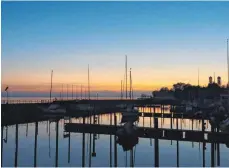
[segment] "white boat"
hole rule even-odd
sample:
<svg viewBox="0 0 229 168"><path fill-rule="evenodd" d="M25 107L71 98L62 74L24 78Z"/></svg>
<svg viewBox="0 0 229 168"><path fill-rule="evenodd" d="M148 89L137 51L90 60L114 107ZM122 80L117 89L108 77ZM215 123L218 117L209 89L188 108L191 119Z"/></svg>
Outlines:
<svg viewBox="0 0 229 168"><path fill-rule="evenodd" d="M186 105L186 109L185 107L186 112L191 112L192 110L192 106L190 105Z"/></svg>
<svg viewBox="0 0 229 168"><path fill-rule="evenodd" d="M137 128L133 123L134 122L128 122L124 124L123 128L121 128L116 132L117 136L131 136L136 134Z"/></svg>
<svg viewBox="0 0 229 168"><path fill-rule="evenodd" d="M62 107L58 104L51 104L48 108L40 107L38 105L38 109L39 107L44 113L51 114L65 114L66 112L66 108Z"/></svg>
<svg viewBox="0 0 229 168"><path fill-rule="evenodd" d="M89 111L95 109L91 106L89 105L91 104L77 104L76 108L78 109L76 110L85 111Z"/></svg>
<svg viewBox="0 0 229 168"><path fill-rule="evenodd" d="M221 121L219 125L221 130L224 132L228 132L229 130L229 118L226 119L222 121Z"/></svg>
<svg viewBox="0 0 229 168"><path fill-rule="evenodd" d="M122 111L122 115L123 117L134 116L138 116L139 114L139 112L137 108L132 106L128 106Z"/></svg>

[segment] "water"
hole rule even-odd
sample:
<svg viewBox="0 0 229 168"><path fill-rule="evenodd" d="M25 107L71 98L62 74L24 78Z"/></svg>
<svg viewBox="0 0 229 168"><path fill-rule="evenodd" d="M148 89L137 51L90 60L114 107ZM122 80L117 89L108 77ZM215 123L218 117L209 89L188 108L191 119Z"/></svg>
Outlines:
<svg viewBox="0 0 229 168"><path fill-rule="evenodd" d="M86 133L70 133L70 138L64 138L64 122L68 122L63 119L58 122L58 152L56 149L56 122L51 122L49 128L49 121L40 122L38 123L37 146L37 151L35 156L35 123L18 125L18 153L15 153L16 149L16 127L15 125L7 127L4 127L3 138L7 137L7 142L3 142L2 166L37 166L41 167L54 166L66 166L64 167L76 166L81 167L81 166L104 167L114 166L115 162L114 155L114 135L96 135L95 146L94 145L96 156L94 157L91 156L93 151L93 134L91 134L91 146L90 143L90 134ZM202 143L170 140L158 140L159 147L158 148L159 151L155 153L155 140L147 138L139 138L139 143L133 148L133 161L134 166L155 166L155 154L159 159L159 166L168 166L172 167L179 166L184 166L203 167L203 150ZM121 146L117 143L117 167L130 166L131 162L130 151L125 152ZM227 167L229 166L229 148L227 148L225 144L220 144L220 158L218 162L216 154L215 159L215 167L219 161L220 166ZM192 124L192 120L178 120L179 128L199 130L201 129L201 125L199 121L193 119L193 127ZM207 142L205 153L205 166L211 166L211 144ZM153 127L153 118L146 118L141 117L138 126ZM159 119L158 126L162 128L170 128L170 119ZM99 115L100 120L100 124L110 124L110 114ZM82 119L71 118L71 122L76 123L82 123ZM118 124L122 116L116 113L118 122ZM172 123L172 127L176 128L176 119ZM179 146L179 157L177 157L177 142ZM83 136L85 136L85 148L83 148ZM210 124L207 123L207 130L210 130ZM87 118L85 123L89 122L89 118ZM83 158L83 149L85 153ZM85 163L82 162L84 158Z"/></svg>

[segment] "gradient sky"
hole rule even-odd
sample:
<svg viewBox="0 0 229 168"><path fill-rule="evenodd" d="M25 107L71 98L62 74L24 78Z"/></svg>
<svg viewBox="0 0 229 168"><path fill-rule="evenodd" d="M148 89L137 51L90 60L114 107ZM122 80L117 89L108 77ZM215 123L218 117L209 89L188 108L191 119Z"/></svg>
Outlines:
<svg viewBox="0 0 229 168"><path fill-rule="evenodd" d="M150 90L165 86L170 86L176 82L188 82L192 84L197 84L197 78L198 66L200 70L200 85L206 85L208 81L208 76L213 76L214 72L218 76L222 76L223 85L227 80L226 38L229 38L229 2L2 2L2 84L11 86L13 91L49 90L50 72L54 70L53 82L56 89L60 89L62 84L73 84L87 83L87 65L90 64L91 84L94 90L120 90L120 82L124 77L125 55L128 55L128 67L132 69L134 90Z"/></svg>

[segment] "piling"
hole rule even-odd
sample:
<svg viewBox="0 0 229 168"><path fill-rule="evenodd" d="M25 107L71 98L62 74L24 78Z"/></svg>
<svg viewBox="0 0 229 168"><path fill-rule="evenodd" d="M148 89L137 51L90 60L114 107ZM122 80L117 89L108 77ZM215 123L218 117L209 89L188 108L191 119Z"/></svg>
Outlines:
<svg viewBox="0 0 229 168"><path fill-rule="evenodd" d="M55 163L55 167L58 167L58 135L59 131L58 133L59 129L59 120L56 120L56 152Z"/></svg>
<svg viewBox="0 0 229 168"><path fill-rule="evenodd" d="M110 135L110 167L112 167L112 135ZM110 114L110 125L112 125L112 114Z"/></svg>
<svg viewBox="0 0 229 168"><path fill-rule="evenodd" d="M221 144L217 143L217 166L220 166L220 145ZM217 127L217 132L219 132L219 127Z"/></svg>
<svg viewBox="0 0 229 168"><path fill-rule="evenodd" d="M4 127L2 125L1 132L1 166L2 168L3 155L3 131Z"/></svg>
<svg viewBox="0 0 229 168"><path fill-rule="evenodd" d="M214 143L211 143L211 167L214 167L215 166L214 159L215 161L215 156ZM214 127L211 127L211 131L213 134L214 130Z"/></svg>
<svg viewBox="0 0 229 168"><path fill-rule="evenodd" d="M91 134L90 132L89 141L89 167L91 167Z"/></svg>
<svg viewBox="0 0 229 168"><path fill-rule="evenodd" d="M18 159L18 124L16 124L15 138L16 136L15 141L16 146L15 153L15 165L14 163L15 167L17 167Z"/></svg>
<svg viewBox="0 0 229 168"><path fill-rule="evenodd" d="M38 166L37 165L37 141L38 127L38 122L35 122L35 138L34 151L34 167Z"/></svg>
<svg viewBox="0 0 229 168"><path fill-rule="evenodd" d="M85 167L85 134L83 131L82 144L82 167ZM83 123L85 126L85 117L83 117Z"/></svg>
<svg viewBox="0 0 229 168"><path fill-rule="evenodd" d="M155 144L154 149L155 147L155 153L154 151L155 155L155 163L154 167L159 167L159 147L158 138L155 138ZM158 126L158 118L154 118L154 126L157 130Z"/></svg>
<svg viewBox="0 0 229 168"><path fill-rule="evenodd" d="M114 122L116 130L114 137L114 167L117 167L117 144L116 139L117 135L116 137L117 127L117 117L114 113Z"/></svg>
<svg viewBox="0 0 229 168"><path fill-rule="evenodd" d="M28 124L27 122L26 129L26 138L28 135Z"/></svg>
<svg viewBox="0 0 229 168"><path fill-rule="evenodd" d="M71 134L72 133L68 132L69 135L68 140L68 163L70 163L70 141L71 137L70 139L71 135ZM70 123L70 119L69 117L69 121Z"/></svg>

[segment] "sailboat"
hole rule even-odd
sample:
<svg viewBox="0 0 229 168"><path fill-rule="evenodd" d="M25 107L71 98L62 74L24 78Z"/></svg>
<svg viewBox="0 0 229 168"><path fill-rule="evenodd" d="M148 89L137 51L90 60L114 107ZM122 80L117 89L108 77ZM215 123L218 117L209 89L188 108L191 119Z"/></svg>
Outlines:
<svg viewBox="0 0 229 168"><path fill-rule="evenodd" d="M57 101L53 101L51 104L52 92L52 83L53 73L53 69L51 72L51 80L50 95L50 103L51 103L48 107L44 106L38 106L38 110L39 109L46 115L56 116L63 115L66 113L66 108L60 105L61 104Z"/></svg>
<svg viewBox="0 0 229 168"><path fill-rule="evenodd" d="M117 130L116 134L117 136L117 140L118 144L122 146L124 151L132 150L134 146L138 143L138 130L136 125L135 124L139 117L139 114L138 109L137 109L132 105L126 105L122 112L122 119L121 123L124 123L123 127L118 130ZM131 68L130 70L130 100L133 96L132 91L132 85ZM127 81L126 83L126 99L127 97ZM127 62L126 63L126 68L127 66ZM126 60L127 61L127 57ZM127 74L127 70L126 73ZM127 75L125 76L127 77Z"/></svg>
<svg viewBox="0 0 229 168"><path fill-rule="evenodd" d="M130 104L131 105L127 105L123 108L122 109L122 116L125 117L134 117L139 116L139 113L138 108L134 107L134 105ZM130 90L129 94L131 100L133 96L132 97L133 93L132 84L131 67L130 70ZM127 77L127 68L126 69L126 79ZM127 97L127 89L126 91L126 99ZM127 81L126 83L126 90L127 88ZM127 61L127 59L125 60ZM127 63L126 64L127 67Z"/></svg>
<svg viewBox="0 0 229 168"><path fill-rule="evenodd" d="M228 111L229 107L228 109L229 104L229 100L228 98L227 107L222 105L224 104L220 103L215 105L215 109L213 113L211 113L210 118L210 124L214 127L219 126L220 130L223 132L229 132L229 113ZM227 57L228 63L227 61L228 65L228 87L229 85L229 58L228 51L229 53L228 42L228 38L227 40Z"/></svg>
<svg viewBox="0 0 229 168"><path fill-rule="evenodd" d="M65 115L66 113L66 108L57 103L52 102L54 103L51 104L47 107L42 106L38 106L38 108L42 110L43 113L47 115Z"/></svg>

